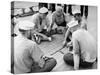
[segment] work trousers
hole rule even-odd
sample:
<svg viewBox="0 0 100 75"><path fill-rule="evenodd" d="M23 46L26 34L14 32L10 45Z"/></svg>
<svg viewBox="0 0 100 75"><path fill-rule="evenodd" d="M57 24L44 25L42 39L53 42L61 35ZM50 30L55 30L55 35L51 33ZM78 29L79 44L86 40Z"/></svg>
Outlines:
<svg viewBox="0 0 100 75"><path fill-rule="evenodd" d="M34 73L45 72L49 72L55 67L57 63L55 59L53 58L47 58L49 59L45 60L45 64L43 68L41 68L38 66L32 69L30 73Z"/></svg>

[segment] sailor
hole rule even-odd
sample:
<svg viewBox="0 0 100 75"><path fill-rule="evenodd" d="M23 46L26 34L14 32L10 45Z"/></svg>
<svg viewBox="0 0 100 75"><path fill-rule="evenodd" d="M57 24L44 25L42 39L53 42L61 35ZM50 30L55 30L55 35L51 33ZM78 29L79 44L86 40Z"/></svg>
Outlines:
<svg viewBox="0 0 100 75"><path fill-rule="evenodd" d="M35 39L38 44L42 43L41 42L41 40L45 40L52 41L51 35L50 37L48 30L49 32L50 26L50 22L47 16L48 14L48 9L45 7L41 7L43 8L40 8L39 12L33 15L32 17L32 21L35 25L34 29L33 30L33 34L35 31ZM34 36L33 37L34 39Z"/></svg>
<svg viewBox="0 0 100 75"><path fill-rule="evenodd" d="M78 70L80 67L85 68L90 68L91 66L91 69L93 65L97 60L97 45L96 41L92 35L84 28L84 23L82 23L79 29L78 29L72 33L72 40L71 40L73 48L68 53L64 55L64 61L68 64L74 66L74 70Z"/></svg>
<svg viewBox="0 0 100 75"><path fill-rule="evenodd" d="M55 66L56 64L56 60L54 58L48 57L45 55L35 42L29 39L28 39L31 35L31 30L34 29L35 24L29 21L21 21L18 23L19 29L20 34L14 38L14 59L12 60L14 63L14 73L17 74L25 73L40 72L48 72L52 70Z"/></svg>

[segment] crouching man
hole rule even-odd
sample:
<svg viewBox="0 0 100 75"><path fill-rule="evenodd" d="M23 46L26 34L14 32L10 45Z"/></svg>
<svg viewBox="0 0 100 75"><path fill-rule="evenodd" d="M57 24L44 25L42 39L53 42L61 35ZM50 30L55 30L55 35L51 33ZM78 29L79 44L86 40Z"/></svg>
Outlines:
<svg viewBox="0 0 100 75"><path fill-rule="evenodd" d="M68 64L74 66L75 71L76 70L80 68L79 67L87 68L90 67L88 68L92 67L93 63L96 61L97 55L97 48L95 47L97 47L95 39L93 38L89 32L85 30L84 25L81 25L81 28L72 33L72 40L71 41L73 46L73 50L70 52L64 55L64 61Z"/></svg>
<svg viewBox="0 0 100 75"><path fill-rule="evenodd" d="M31 35L31 31L34 27L36 25L31 22L27 21L21 21L17 24L19 25L19 30L20 34L16 37L14 39L14 58L13 60L14 64L13 68L14 66L14 73L17 74L26 73L41 72L48 72L52 70L56 65L56 60L54 58L50 58L44 55L44 54L34 41L29 40L28 37L29 39Z"/></svg>

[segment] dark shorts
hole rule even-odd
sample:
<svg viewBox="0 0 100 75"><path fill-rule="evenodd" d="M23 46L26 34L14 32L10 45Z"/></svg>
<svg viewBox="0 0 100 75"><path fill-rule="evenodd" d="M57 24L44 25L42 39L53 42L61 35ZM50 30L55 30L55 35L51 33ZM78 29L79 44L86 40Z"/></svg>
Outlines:
<svg viewBox="0 0 100 75"><path fill-rule="evenodd" d="M67 24L65 20L63 23L59 24L56 23L58 27L59 26L66 27L66 23Z"/></svg>
<svg viewBox="0 0 100 75"><path fill-rule="evenodd" d="M69 53L67 54L65 54L63 58L66 63L72 66L74 66L73 55L74 54ZM80 61L79 67L86 68L92 67L92 66L94 62L89 62L83 61L81 58Z"/></svg>
<svg viewBox="0 0 100 75"><path fill-rule="evenodd" d="M49 31L48 33L46 29L44 29L39 33L41 33L49 37L51 36L50 33Z"/></svg>

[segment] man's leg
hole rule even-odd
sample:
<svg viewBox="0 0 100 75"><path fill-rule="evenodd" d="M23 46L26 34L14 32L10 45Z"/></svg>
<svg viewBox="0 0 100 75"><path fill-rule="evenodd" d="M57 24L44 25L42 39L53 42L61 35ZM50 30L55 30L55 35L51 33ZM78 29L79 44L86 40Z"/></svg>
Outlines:
<svg viewBox="0 0 100 75"><path fill-rule="evenodd" d="M88 62L82 61L82 58L80 61L80 68L88 68L86 69L92 68L92 66L94 62Z"/></svg>
<svg viewBox="0 0 100 75"><path fill-rule="evenodd" d="M49 33L50 33L51 36L57 34L57 28L53 29L51 29Z"/></svg>
<svg viewBox="0 0 100 75"><path fill-rule="evenodd" d="M35 34L34 36L32 36L33 39L35 39L36 42L39 44L41 43L42 40L48 40L51 41L52 39L45 34L47 34L47 32L45 32L45 30L42 31L41 32L39 32L39 34ZM40 34L40 35L39 35Z"/></svg>
<svg viewBox="0 0 100 75"><path fill-rule="evenodd" d="M48 30L44 29L42 30L44 31L40 32L43 36L42 35L42 40L45 40L52 41L52 39L50 33L46 31Z"/></svg>
<svg viewBox="0 0 100 75"><path fill-rule="evenodd" d="M63 58L66 63L72 66L74 66L73 55L74 54L68 53L66 54L65 54ZM87 69L92 68L93 63L88 62L84 62L81 58L80 60L80 64L79 67L82 68L86 69L87 67Z"/></svg>
<svg viewBox="0 0 100 75"><path fill-rule="evenodd" d="M66 54L65 54L63 58L66 63L72 66L74 66L73 55L74 54L68 53Z"/></svg>
<svg viewBox="0 0 100 75"><path fill-rule="evenodd" d="M50 32L51 31L53 30L48 31L45 29L44 28L42 33L48 37L51 37L52 36Z"/></svg>
<svg viewBox="0 0 100 75"><path fill-rule="evenodd" d="M66 24L67 24L65 20L64 22L60 24L56 24L58 25L57 29L57 33L60 34L65 34L67 30L67 28Z"/></svg>
<svg viewBox="0 0 100 75"><path fill-rule="evenodd" d="M53 58L49 58L48 60L47 58L45 65L40 71L43 72L49 72L55 67L57 63L55 59Z"/></svg>
<svg viewBox="0 0 100 75"><path fill-rule="evenodd" d="M66 30L67 32L66 27L60 26L58 26L57 28L57 32L56 30L57 34L65 34Z"/></svg>
<svg viewBox="0 0 100 75"><path fill-rule="evenodd" d="M55 30L56 30L56 34L62 34L62 30L61 27L58 26Z"/></svg>
<svg viewBox="0 0 100 75"><path fill-rule="evenodd" d="M31 72L49 72L55 67L57 63L55 59L54 58L50 58L46 60L45 63L44 67L42 68L38 67L35 69L33 69L35 70Z"/></svg>

